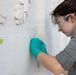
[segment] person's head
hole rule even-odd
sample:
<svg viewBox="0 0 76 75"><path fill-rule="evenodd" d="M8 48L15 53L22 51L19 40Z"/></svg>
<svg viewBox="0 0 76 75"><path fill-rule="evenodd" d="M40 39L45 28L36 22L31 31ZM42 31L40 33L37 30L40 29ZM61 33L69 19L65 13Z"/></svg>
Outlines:
<svg viewBox="0 0 76 75"><path fill-rule="evenodd" d="M53 22L59 26L58 30L61 31L68 36L72 36L72 35L76 29L76 0L66 0L64 1L55 8L52 14L52 16Z"/></svg>

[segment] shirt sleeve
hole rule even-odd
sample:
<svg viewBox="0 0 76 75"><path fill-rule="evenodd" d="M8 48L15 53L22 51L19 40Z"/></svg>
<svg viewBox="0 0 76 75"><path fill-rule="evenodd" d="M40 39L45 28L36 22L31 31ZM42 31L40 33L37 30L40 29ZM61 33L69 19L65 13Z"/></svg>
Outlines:
<svg viewBox="0 0 76 75"><path fill-rule="evenodd" d="M76 75L76 62L75 62L68 72L68 75Z"/></svg>
<svg viewBox="0 0 76 75"><path fill-rule="evenodd" d="M69 43L64 50L60 52L60 53L56 55L56 58L61 65L65 70L69 70L73 65L76 60L76 36L75 34L72 38L71 36L71 39Z"/></svg>

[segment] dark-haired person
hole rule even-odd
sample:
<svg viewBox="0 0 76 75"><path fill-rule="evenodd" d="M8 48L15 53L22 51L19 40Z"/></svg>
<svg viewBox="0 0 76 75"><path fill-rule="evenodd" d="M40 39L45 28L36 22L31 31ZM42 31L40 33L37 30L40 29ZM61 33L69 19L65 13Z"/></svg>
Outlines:
<svg viewBox="0 0 76 75"><path fill-rule="evenodd" d="M71 39L69 43L60 53L55 56L53 56L49 55L46 49L46 46L44 42L38 38L32 38L30 44L30 50L33 56L44 66L49 70L51 71L56 75L62 74L67 75L76 75L76 0L66 0L64 1L56 7L52 14L53 22L59 27L58 30L59 31L63 32L66 36L70 37L71 35Z"/></svg>

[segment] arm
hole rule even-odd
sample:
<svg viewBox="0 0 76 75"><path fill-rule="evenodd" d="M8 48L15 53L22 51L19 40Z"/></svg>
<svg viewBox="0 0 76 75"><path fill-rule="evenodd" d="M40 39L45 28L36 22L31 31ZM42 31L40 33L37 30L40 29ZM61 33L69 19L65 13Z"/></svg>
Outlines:
<svg viewBox="0 0 76 75"><path fill-rule="evenodd" d="M58 62L54 56L52 56L42 53L41 52L38 56L38 58L37 58L39 62L49 70L53 72L55 75L64 74L65 71L62 67Z"/></svg>
<svg viewBox="0 0 76 75"><path fill-rule="evenodd" d="M66 71L65 70L64 75L68 75L68 71Z"/></svg>
<svg viewBox="0 0 76 75"><path fill-rule="evenodd" d="M46 68L54 73L55 75L64 74L64 75L68 75L65 73L65 70L68 70L68 68L71 68L69 67L70 64L68 64L69 61L72 64L71 61L68 58L73 59L71 57L69 57L69 55L65 51L60 52L58 55L56 55L56 57L53 56L51 56L47 53L46 46L42 41L39 39L38 38L33 38L30 43L30 51L32 55ZM66 60L68 60L67 63ZM65 63L66 62L66 64ZM66 65L68 65L66 66ZM63 66L63 67L62 67ZM68 67L67 66L68 66Z"/></svg>

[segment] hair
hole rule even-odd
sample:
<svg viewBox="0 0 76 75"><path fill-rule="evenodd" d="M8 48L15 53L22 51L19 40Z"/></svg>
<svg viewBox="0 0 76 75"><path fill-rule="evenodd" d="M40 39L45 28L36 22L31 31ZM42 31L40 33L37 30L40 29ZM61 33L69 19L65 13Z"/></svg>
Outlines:
<svg viewBox="0 0 76 75"><path fill-rule="evenodd" d="M64 0L63 2L56 7L53 11L52 16L64 16L68 14L75 13L76 13L76 0Z"/></svg>

